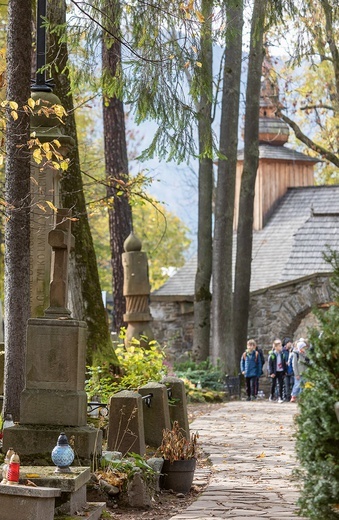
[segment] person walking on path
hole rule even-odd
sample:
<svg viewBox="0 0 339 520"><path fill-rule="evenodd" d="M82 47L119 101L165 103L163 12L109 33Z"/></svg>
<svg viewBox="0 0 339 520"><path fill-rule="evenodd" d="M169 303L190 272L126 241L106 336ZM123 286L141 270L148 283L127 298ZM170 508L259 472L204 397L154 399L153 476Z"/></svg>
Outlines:
<svg viewBox="0 0 339 520"><path fill-rule="evenodd" d="M262 372L262 367L261 358L259 354L256 350L256 344L255 340L251 339L247 343L247 347L246 351L242 355L240 363L240 372L245 376L246 385L247 399L248 401L256 399L256 392L257 380L260 376Z"/></svg>
<svg viewBox="0 0 339 520"><path fill-rule="evenodd" d="M257 346L259 345L256 345L255 350L259 354L261 362L261 373L259 377L257 377L255 387L255 397L259 396L258 395L259 390L259 386L260 376L262 376L264 374L263 370L265 362L265 357L262 349Z"/></svg>
<svg viewBox="0 0 339 520"><path fill-rule="evenodd" d="M283 349L283 354L285 358L286 362L286 372L284 380L284 401L290 402L291 397L291 393L294 383L293 360L294 355L293 352L293 344L291 338L284 338L282 343Z"/></svg>
<svg viewBox="0 0 339 520"><path fill-rule="evenodd" d="M284 378L286 371L286 359L282 351L282 344L280 339L276 339L273 343L273 349L270 354L268 361L269 366L268 368L271 379L271 388L269 400L273 401L274 400L277 382L278 382L278 386L279 394L278 403L283 403L283 388Z"/></svg>
<svg viewBox="0 0 339 520"><path fill-rule="evenodd" d="M306 354L308 346L302 337L298 342L294 353L293 358L294 383L291 395L291 402L296 402L299 395L302 390L303 380L303 374L306 368L309 363L309 360Z"/></svg>

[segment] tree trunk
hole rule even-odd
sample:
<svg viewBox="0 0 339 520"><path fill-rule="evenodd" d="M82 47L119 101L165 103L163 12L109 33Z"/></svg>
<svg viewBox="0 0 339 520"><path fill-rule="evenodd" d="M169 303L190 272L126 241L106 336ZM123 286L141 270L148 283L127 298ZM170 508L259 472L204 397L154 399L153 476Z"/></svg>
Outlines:
<svg viewBox="0 0 339 520"><path fill-rule="evenodd" d="M246 97L245 127L244 136L244 162L241 183L239 206L239 217L237 235L237 247L235 277L234 304L234 338L235 352L239 363L242 353L246 347L248 324L250 292L253 230L253 216L255 185L259 155L259 115L262 66L264 55L263 42L265 17L267 0L255 0L253 9L251 29L251 36Z"/></svg>
<svg viewBox="0 0 339 520"><path fill-rule="evenodd" d="M238 361L234 351L232 319L232 288L233 222L234 214L235 186L237 154L240 87L242 52L243 2L226 2L226 8L228 27L226 33L226 54L224 68L222 105L220 132L220 152L223 156L219 159L215 206L215 221L213 247L213 271L212 326L213 337L211 348L211 354L214 364L219 359L228 373L235 373L238 369Z"/></svg>
<svg viewBox="0 0 339 520"><path fill-rule="evenodd" d="M112 347L106 314L103 303L98 272L96 257L88 219L82 180L75 119L73 99L67 65L68 61L68 50L67 45L55 32L49 31L49 52L48 61L52 64L53 78L55 85L54 93L59 97L68 114L64 126L65 134L70 136L75 140L75 145L69 153L70 165L61 182L63 207L72 208L73 215L78 219L72 226L72 232L75 237L74 263L72 262L73 270L70 280L71 307L75 318L86 321L88 328L87 351L87 360L90 364L99 362L103 359L116 363L116 359ZM66 7L65 0L54 0L49 3L48 17L52 25L60 25L66 22Z"/></svg>
<svg viewBox="0 0 339 520"><path fill-rule="evenodd" d="M200 99L198 122L199 144L199 188L198 223L198 248L197 271L195 279L194 324L193 353L194 358L199 361L207 360L209 353L210 331L211 297L210 287L212 268L212 205L213 183L212 138L212 106L213 90L212 85L213 77L212 22L213 0L203 0L201 8L205 21L202 25L200 60L202 65L200 78L202 91Z"/></svg>
<svg viewBox="0 0 339 520"><path fill-rule="evenodd" d="M5 232L5 373L3 413L12 413L15 422L20 419L20 396L24 386L25 374L26 327L30 312L30 155L27 145L29 138L29 117L22 109L30 97L31 57L32 40L31 36L32 6L30 0L8 0L7 56L7 99L19 104L17 121L9 115L6 130L6 184L7 220Z"/></svg>
<svg viewBox="0 0 339 520"><path fill-rule="evenodd" d="M123 243L132 230L132 214L128 199L127 194L116 195L119 191L123 191L119 182L125 183L128 179L128 164L123 101L116 96L107 96L109 82L114 78L121 77L121 43L108 34L103 37L102 55L104 96L103 111L105 155L106 174L108 181L107 195L110 201L109 214L110 246L113 278L114 327L118 332L123 324L123 315L125 311L125 300L123 294L123 270L122 263ZM104 26L113 34L119 34L120 12L120 4L118 0L107 0L102 11L108 15Z"/></svg>

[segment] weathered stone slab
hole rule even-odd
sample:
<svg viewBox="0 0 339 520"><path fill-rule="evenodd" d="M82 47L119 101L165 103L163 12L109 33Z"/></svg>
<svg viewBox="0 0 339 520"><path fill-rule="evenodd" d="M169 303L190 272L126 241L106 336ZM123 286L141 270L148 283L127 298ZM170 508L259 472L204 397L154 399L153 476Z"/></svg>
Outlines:
<svg viewBox="0 0 339 520"><path fill-rule="evenodd" d="M147 445L154 447L159 447L162 441L162 435L163 429L170 429L171 425L169 411L167 389L165 385L159 383L151 382L139 388L139 393L143 396L150 394L152 394L151 404L148 407L145 401L143 404L144 422L145 430L145 441Z"/></svg>
<svg viewBox="0 0 339 520"><path fill-rule="evenodd" d="M58 426L46 425L14 425L16 426L4 429L3 446L3 452L5 453L11 445L19 452L22 463L29 458L31 464L36 462L39 466L39 461L45 459L47 464L51 464L51 452L55 445L60 434L60 429ZM102 446L102 432L88 425L80 427L64 427L63 430L69 440L74 436L74 444L77 457L86 466L90 465L93 461L93 456L101 456Z"/></svg>
<svg viewBox="0 0 339 520"><path fill-rule="evenodd" d="M1 520L19 520L36 519L53 520L55 509L55 498L61 495L60 490L56 488L36 487L32 487L16 485L0 485Z"/></svg>
<svg viewBox="0 0 339 520"><path fill-rule="evenodd" d="M83 426L87 424L87 397L84 390L85 376L85 360L87 327L85 323L74 320L59 320L38 318L28 320L27 335L26 376L26 386L21 396L21 408L20 423L25 424L43 424L77 426Z"/></svg>
<svg viewBox="0 0 339 520"><path fill-rule="evenodd" d="M108 434L107 445L107 449L112 451L117 450L125 455L129 452L134 452L144 456L146 449L145 444L144 425L142 399L141 395L137 392L125 390L117 393L112 396L110 400L110 410Z"/></svg>
<svg viewBox="0 0 339 520"><path fill-rule="evenodd" d="M55 514L73 514L77 511L81 511L82 508L86 507L86 485L90 478L90 468L76 467L71 467L71 473L63 474L55 473L55 467L49 466L21 466L20 471L20 481L24 482L27 479L42 487L51 487L60 489L61 493L60 497L56 498L55 505Z"/></svg>
<svg viewBox="0 0 339 520"><path fill-rule="evenodd" d="M162 379L162 383L171 390L171 397L172 401L169 405L169 411L171 423L172 425L176 421L178 421L180 427L185 431L187 439L189 439L190 435L188 419L187 410L187 403L185 387L184 382L179 378L171 376L167 376Z"/></svg>

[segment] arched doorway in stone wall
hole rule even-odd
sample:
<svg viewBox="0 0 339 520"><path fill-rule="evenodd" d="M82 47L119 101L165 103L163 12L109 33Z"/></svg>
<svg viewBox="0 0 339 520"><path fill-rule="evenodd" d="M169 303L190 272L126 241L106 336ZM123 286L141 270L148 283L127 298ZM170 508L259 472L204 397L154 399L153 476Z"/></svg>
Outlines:
<svg viewBox="0 0 339 520"><path fill-rule="evenodd" d="M266 350L270 348L274 339L287 336L295 340L309 335L307 328L318 325L313 310L322 306L332 300L328 274L316 274L295 280L278 284L251 294L251 309L249 323L249 334Z"/></svg>
<svg viewBox="0 0 339 520"><path fill-rule="evenodd" d="M293 337L296 341L299 338L303 338L308 339L309 337L309 330L313 328L319 328L319 321L318 319L313 312L309 312L300 322L298 327L297 328L294 332Z"/></svg>

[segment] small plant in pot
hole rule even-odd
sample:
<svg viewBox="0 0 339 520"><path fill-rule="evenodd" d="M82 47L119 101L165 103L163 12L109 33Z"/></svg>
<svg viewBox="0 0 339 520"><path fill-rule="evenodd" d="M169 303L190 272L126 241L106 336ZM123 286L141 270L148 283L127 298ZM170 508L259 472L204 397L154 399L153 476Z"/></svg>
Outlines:
<svg viewBox="0 0 339 520"><path fill-rule="evenodd" d="M179 427L178 421L174 421L173 426L171 430L163 429L163 436L161 445L157 451L157 455L161 455L164 460L162 471L162 476L160 480L160 486L164 489L171 489L176 492L188 493L192 485L198 452L198 433L192 433L188 441L185 431Z"/></svg>

